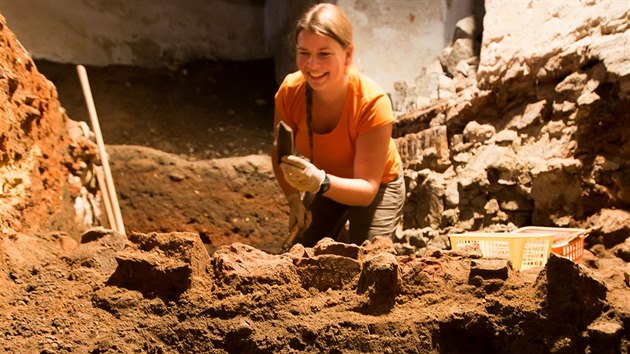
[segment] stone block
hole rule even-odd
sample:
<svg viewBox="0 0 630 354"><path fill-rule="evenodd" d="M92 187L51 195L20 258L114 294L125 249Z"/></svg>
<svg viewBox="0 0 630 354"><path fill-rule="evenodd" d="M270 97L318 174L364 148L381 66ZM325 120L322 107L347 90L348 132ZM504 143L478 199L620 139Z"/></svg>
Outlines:
<svg viewBox="0 0 630 354"><path fill-rule="evenodd" d="M503 259L473 259L471 262L470 280L471 279L478 276L484 279L496 279L507 280L509 272L510 267L509 260Z"/></svg>
<svg viewBox="0 0 630 354"><path fill-rule="evenodd" d="M335 255L322 255L309 258L300 259L295 264L301 281L302 287L306 289L314 288L324 292L328 289L337 290L354 287L361 270L361 264L356 260L346 257Z"/></svg>
<svg viewBox="0 0 630 354"><path fill-rule="evenodd" d="M115 258L118 265L115 271L106 284L139 291L146 297L161 297L176 298L191 287L193 283L193 279L207 277L210 264L209 256L198 234L183 232L179 233L152 233L148 234L132 233L129 237L130 244L124 249L116 254Z"/></svg>
<svg viewBox="0 0 630 354"><path fill-rule="evenodd" d="M367 294L368 300L368 308L372 313L376 312L381 313L389 311L393 307L395 298L399 291L399 286L398 263L396 257L388 253L382 253L368 259L364 263L357 289L358 294Z"/></svg>

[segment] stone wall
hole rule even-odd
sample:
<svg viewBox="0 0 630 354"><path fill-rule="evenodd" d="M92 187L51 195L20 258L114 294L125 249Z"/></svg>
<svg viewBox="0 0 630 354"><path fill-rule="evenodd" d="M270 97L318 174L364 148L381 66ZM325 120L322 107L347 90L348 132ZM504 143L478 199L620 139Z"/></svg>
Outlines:
<svg viewBox="0 0 630 354"><path fill-rule="evenodd" d="M602 244L620 254L630 233L630 185L628 181L630 146L630 46L630 4L617 1L584 1L568 7L564 2L548 0L534 3L487 1L477 81L472 80L475 75L455 77L456 87L461 87L452 97L440 99L427 108L401 116L394 127L394 134L404 161L409 193L405 211L405 231L400 240L414 244L430 244L445 247L449 241L435 236L434 229L455 233L474 230L507 230L530 225L586 228L591 230L587 245Z"/></svg>

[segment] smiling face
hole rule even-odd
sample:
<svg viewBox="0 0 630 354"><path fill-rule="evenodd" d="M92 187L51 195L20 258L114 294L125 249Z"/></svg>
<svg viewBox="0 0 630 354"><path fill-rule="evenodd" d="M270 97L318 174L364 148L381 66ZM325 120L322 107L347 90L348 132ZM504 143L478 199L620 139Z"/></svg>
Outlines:
<svg viewBox="0 0 630 354"><path fill-rule="evenodd" d="M347 67L351 64L352 54L352 45L344 49L341 44L332 38L324 35L317 34L308 30L302 30L297 37L297 50L296 63L298 68L302 73L314 91L320 91L333 90L345 86L346 80L345 72Z"/></svg>

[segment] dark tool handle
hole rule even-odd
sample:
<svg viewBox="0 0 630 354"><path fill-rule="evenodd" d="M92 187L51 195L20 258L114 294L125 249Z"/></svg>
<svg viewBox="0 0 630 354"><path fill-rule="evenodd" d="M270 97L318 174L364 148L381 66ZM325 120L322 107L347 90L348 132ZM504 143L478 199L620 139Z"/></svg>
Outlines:
<svg viewBox="0 0 630 354"><path fill-rule="evenodd" d="M277 148L277 159L276 163L279 165L283 157L293 154L294 139L293 132L292 128L284 122L280 121L277 127L277 136L276 140Z"/></svg>

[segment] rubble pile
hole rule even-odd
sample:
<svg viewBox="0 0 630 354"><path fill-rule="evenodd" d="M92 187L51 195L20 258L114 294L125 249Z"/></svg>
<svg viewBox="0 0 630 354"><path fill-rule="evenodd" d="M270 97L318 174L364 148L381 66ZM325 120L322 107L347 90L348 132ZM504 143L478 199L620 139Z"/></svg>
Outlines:
<svg viewBox="0 0 630 354"><path fill-rule="evenodd" d="M72 124L57 98L56 88L38 71L30 55L21 45L7 26L4 18L0 16L0 111L2 115L0 123L0 226L5 234L9 230L40 231L59 226L73 228L76 222L71 214L58 214L54 212L67 210L79 191L71 191L66 188L72 170L73 175L79 175L78 171L65 167L74 163L70 148L71 142L67 132L67 124Z"/></svg>
<svg viewBox="0 0 630 354"><path fill-rule="evenodd" d="M399 149L404 157L410 195L405 210L405 232L399 236L401 243L445 245L446 241L435 230L450 232L485 229L509 231L521 226L538 225L565 227L581 227L591 229L590 244L604 243L608 249L622 244L630 231L630 185L625 177L630 171L627 159L630 133L625 127L630 120L628 94L630 78L628 8L619 2L602 2L579 9L569 8L562 4L534 6L520 8L547 25L538 31L528 31L530 16L518 33L509 15L524 17L514 7L491 1L487 7L477 84L460 91L452 99L436 101L426 108L401 116L394 130ZM568 19L561 27L548 25L554 16ZM528 45L535 38L540 45Z"/></svg>

